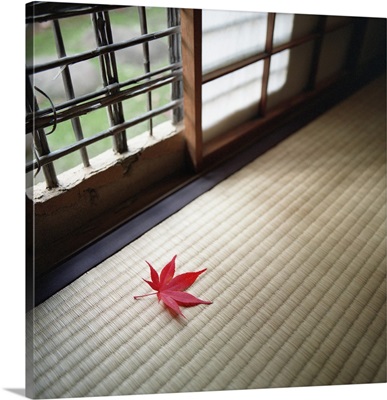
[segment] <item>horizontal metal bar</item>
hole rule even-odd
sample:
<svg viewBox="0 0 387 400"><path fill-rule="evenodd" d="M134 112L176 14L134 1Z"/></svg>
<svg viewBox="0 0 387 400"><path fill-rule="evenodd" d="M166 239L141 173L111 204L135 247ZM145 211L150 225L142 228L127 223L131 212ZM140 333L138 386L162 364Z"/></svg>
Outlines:
<svg viewBox="0 0 387 400"><path fill-rule="evenodd" d="M182 79L181 72L175 71L167 75L122 91L111 93L107 96L74 106L61 111L56 110L54 119L53 113L37 118L30 118L26 124L26 131L30 132L34 129L51 126L55 123L57 124L78 116L84 115L88 113L107 106L148 92Z"/></svg>
<svg viewBox="0 0 387 400"><path fill-rule="evenodd" d="M41 167L69 154L103 139L109 137L113 136L123 130L131 127L155 117L163 113L176 108L182 106L182 99L171 102L165 105L123 123L114 126L91 137L85 138L73 144L58 150L50 152L49 154L39 157L39 162L35 160L26 164L26 173L30 172L39 166Z"/></svg>
<svg viewBox="0 0 387 400"><path fill-rule="evenodd" d="M120 89L131 85L136 84L144 80L149 80L149 78L153 77L170 70L179 70L182 68L182 64L180 61L179 63L171 64L165 67L163 67L152 72L144 74L126 81L118 83L117 87ZM71 106L79 104L89 100L100 98L100 97L109 93L110 88L103 88L99 90L85 95L79 96L73 99L64 102L56 106L57 111L67 108ZM35 114L29 113L26 117L27 123L34 118L38 118L44 115L50 114L53 110L50 108L44 108L46 109L41 109L35 112Z"/></svg>
<svg viewBox="0 0 387 400"><path fill-rule="evenodd" d="M90 59L95 58L113 51L121 50L133 46L165 37L175 34L180 33L180 27L176 26L160 31L130 39L126 41L120 42L98 47L93 50L77 54L78 55L69 56L49 62L43 64L27 66L26 70L27 74L32 74L41 72L55 68L70 65Z"/></svg>

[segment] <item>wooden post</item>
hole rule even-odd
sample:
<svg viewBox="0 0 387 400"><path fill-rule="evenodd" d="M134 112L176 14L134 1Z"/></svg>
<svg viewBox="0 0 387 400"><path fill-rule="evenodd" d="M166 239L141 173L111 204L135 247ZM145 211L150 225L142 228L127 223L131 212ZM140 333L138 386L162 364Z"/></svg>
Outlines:
<svg viewBox="0 0 387 400"><path fill-rule="evenodd" d="M202 14L200 9L181 9L181 26L182 48L183 72L184 113L184 127L185 137L189 154L193 165L196 171L201 170L203 158L202 119Z"/></svg>
<svg viewBox="0 0 387 400"><path fill-rule="evenodd" d="M310 68L308 81L306 85L305 91L312 91L316 89L316 80L318 72L322 46L324 38L325 26L326 26L327 16L319 16L318 24L316 30L316 34L317 36L314 42L313 52L311 66Z"/></svg>
<svg viewBox="0 0 387 400"><path fill-rule="evenodd" d="M261 94L261 98L259 106L259 116L266 116L267 107L268 91L268 87L270 72L270 68L273 46L273 40L275 20L276 14L274 13L269 13L268 15L267 28L265 50L266 57L264 60L264 67L263 72Z"/></svg>

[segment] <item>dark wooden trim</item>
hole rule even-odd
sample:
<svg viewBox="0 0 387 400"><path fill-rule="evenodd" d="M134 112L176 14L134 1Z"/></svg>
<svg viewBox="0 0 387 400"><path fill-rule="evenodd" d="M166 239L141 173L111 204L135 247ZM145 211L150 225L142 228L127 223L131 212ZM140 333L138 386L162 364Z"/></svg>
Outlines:
<svg viewBox="0 0 387 400"><path fill-rule="evenodd" d="M353 18L353 30L345 66L344 68L348 71L354 71L358 63L359 58L361 53L359 50L361 48L364 41L366 30L368 20L364 18Z"/></svg>
<svg viewBox="0 0 387 400"><path fill-rule="evenodd" d="M316 33L311 33L311 34L295 39L293 39L288 42L278 45L273 48L272 53L273 55L281 52L285 50L291 49L295 47L299 46L303 44L314 40L318 37Z"/></svg>
<svg viewBox="0 0 387 400"><path fill-rule="evenodd" d="M201 170L202 160L202 148L203 144L202 133L202 11L198 9L181 9L181 16L182 55L183 67L183 82L184 104L184 132L188 151L193 166L196 171Z"/></svg>
<svg viewBox="0 0 387 400"><path fill-rule="evenodd" d="M309 72L309 76L305 90L309 91L314 90L316 83L316 78L318 70L319 64L322 45L324 37L325 28L326 24L327 16L320 16L318 24L316 30L316 37L314 45L312 58L311 67Z"/></svg>
<svg viewBox="0 0 387 400"><path fill-rule="evenodd" d="M267 29L265 49L265 53L269 54L269 57L265 58L264 63L264 67L262 81L261 97L259 105L259 109L258 114L261 116L265 115L267 106L268 90L269 77L270 73L271 56L273 48L273 38L276 13L268 13Z"/></svg>
<svg viewBox="0 0 387 400"><path fill-rule="evenodd" d="M205 84L216 79L221 77L257 62L265 59L270 56L264 52L258 54L249 56L244 59L228 64L209 72L205 73L202 78L202 83Z"/></svg>

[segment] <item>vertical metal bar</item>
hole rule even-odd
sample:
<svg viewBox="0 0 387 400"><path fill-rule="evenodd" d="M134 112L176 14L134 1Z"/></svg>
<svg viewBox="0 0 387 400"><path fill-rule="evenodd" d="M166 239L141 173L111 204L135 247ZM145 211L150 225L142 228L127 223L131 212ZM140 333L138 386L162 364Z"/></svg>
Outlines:
<svg viewBox="0 0 387 400"><path fill-rule="evenodd" d="M53 20L54 34L57 51L59 58L66 57L66 53L65 49L62 35L60 27L58 20ZM65 89L66 98L69 100L75 98L75 96L71 77L69 68L67 64L61 72ZM71 119L73 129L75 136L78 141L84 138L84 137L79 117L76 117ZM86 148L82 148L80 151L84 167L90 166L90 164Z"/></svg>
<svg viewBox="0 0 387 400"><path fill-rule="evenodd" d="M319 19L316 30L317 37L314 43L311 65L309 73L309 77L306 86L306 91L311 91L315 88L321 52L324 37L324 33L326 24L327 16L320 16Z"/></svg>
<svg viewBox="0 0 387 400"><path fill-rule="evenodd" d="M268 86L269 80L271 59L272 55L273 43L273 38L276 13L269 13L268 16L266 37L265 52L267 55L264 61L264 67L262 81L261 93L261 97L259 107L259 115L263 116L266 114L268 93Z"/></svg>
<svg viewBox="0 0 387 400"><path fill-rule="evenodd" d="M114 52L109 52L99 57L103 82L104 86L109 88L111 93L116 93L119 91L118 82L118 74L115 56ZM108 12L92 13L92 21L94 26L97 45L100 46L112 44L113 40ZM123 108L121 102L120 102L107 106L108 113L111 126L113 126L124 122ZM128 147L126 137L126 132L124 130L113 136L113 143L114 151L121 153L128 151Z"/></svg>
<svg viewBox="0 0 387 400"><path fill-rule="evenodd" d="M49 145L48 144L44 129L33 129L33 139L35 148L38 156L46 155L50 153ZM35 113L38 109L38 105L35 97L33 93L32 85L29 76L26 76L26 108L28 113ZM46 184L48 189L54 188L59 186L54 166L52 163L42 166L42 170L45 178Z"/></svg>
<svg viewBox="0 0 387 400"><path fill-rule="evenodd" d="M171 64L180 63L182 58L181 53L181 34L175 34L170 36L169 37L169 55ZM168 27L180 26L180 10L177 8L168 8L167 12L168 16ZM172 83L172 100L182 99L183 95L183 84L182 80L180 80ZM176 124L183 120L183 108L182 106L173 110L173 124Z"/></svg>
<svg viewBox="0 0 387 400"><path fill-rule="evenodd" d="M141 31L141 34L144 35L148 33L146 13L145 7L137 7L138 11ZM149 44L150 43L146 42L142 44L143 51L143 55L144 69L145 73L150 73L150 61ZM152 111L152 93L150 90L147 94L147 111ZM149 121L149 128L150 136L153 136L153 123L152 118Z"/></svg>

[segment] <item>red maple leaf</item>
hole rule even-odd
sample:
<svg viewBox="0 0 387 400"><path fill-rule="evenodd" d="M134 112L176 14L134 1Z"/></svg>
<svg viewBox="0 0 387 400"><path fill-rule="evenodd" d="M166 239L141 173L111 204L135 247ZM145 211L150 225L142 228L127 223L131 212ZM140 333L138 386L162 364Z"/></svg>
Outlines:
<svg viewBox="0 0 387 400"><path fill-rule="evenodd" d="M134 299L157 294L158 301L162 300L166 306L175 312L185 317L181 311L179 306L195 306L199 304L213 304L209 301L202 300L184 291L193 284L199 275L206 271L206 268L197 272L189 272L178 275L174 277L175 271L175 260L177 256L175 255L169 263L168 262L161 271L160 276L150 263L146 261L150 268L151 281L144 280L155 292L138 296L134 296Z"/></svg>

